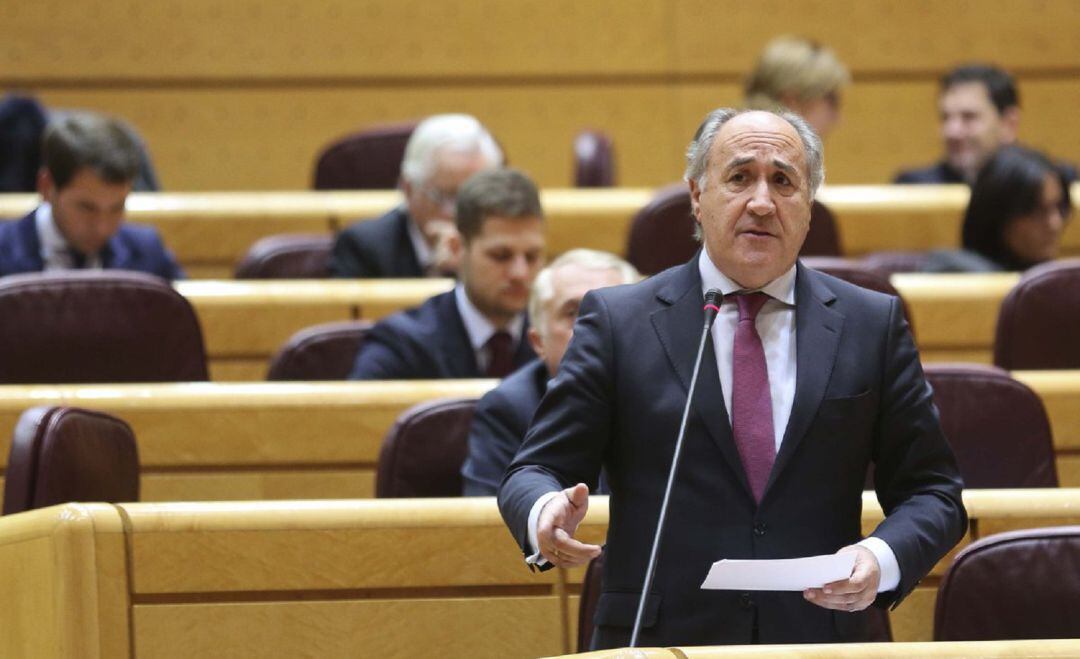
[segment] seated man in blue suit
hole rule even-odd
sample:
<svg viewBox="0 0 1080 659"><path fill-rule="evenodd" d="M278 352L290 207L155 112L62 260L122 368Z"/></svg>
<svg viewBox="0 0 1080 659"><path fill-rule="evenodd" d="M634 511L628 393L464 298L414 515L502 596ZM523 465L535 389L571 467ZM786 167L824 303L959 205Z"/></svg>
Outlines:
<svg viewBox="0 0 1080 659"><path fill-rule="evenodd" d="M527 337L541 359L518 370L481 398L476 408L468 441L468 453L462 469L465 496L494 496L506 470L520 446L549 379L554 376L571 337L578 309L584 294L590 290L635 282L641 277L633 266L612 254L588 249L575 249L560 256L537 276L529 302L530 329Z"/></svg>
<svg viewBox="0 0 1080 659"><path fill-rule="evenodd" d="M173 280L184 277L182 271L153 228L123 223L125 202L139 169L139 146L119 122L86 112L60 119L47 127L43 138L42 167L38 176L38 187L43 203L19 221L0 223L0 275L79 268L134 270Z"/></svg>
<svg viewBox="0 0 1080 659"><path fill-rule="evenodd" d="M525 311L530 288L545 259L544 221L537 188L527 176L514 169L497 169L478 173L464 183L456 201L456 226L461 242L460 280L454 290L433 297L419 307L389 316L375 325L360 347L350 378L356 380L503 377L536 357L525 337L528 325Z"/></svg>
<svg viewBox="0 0 1080 659"><path fill-rule="evenodd" d="M474 117L462 114L445 114L431 116L420 123L409 138L401 165L399 185L405 202L378 218L354 222L338 235L332 250L329 266L332 276L343 278L406 278L455 275L461 255L455 248L459 243L454 226L454 206L458 188L474 173L499 166L503 161L502 151L487 129Z"/></svg>

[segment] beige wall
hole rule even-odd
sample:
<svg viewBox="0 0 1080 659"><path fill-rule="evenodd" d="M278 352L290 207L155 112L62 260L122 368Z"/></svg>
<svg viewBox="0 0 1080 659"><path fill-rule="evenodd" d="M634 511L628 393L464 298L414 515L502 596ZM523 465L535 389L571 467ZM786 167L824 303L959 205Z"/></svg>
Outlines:
<svg viewBox="0 0 1080 659"><path fill-rule="evenodd" d="M53 107L88 107L120 114L137 124L148 140L164 186L174 190L307 188L315 155L332 138L367 125L447 111L473 112L494 129L516 165L533 172L545 187L564 186L571 181L571 139L582 126L602 127L615 138L621 185L652 187L680 177L682 148L705 111L740 99L740 80L763 44L774 34L794 31L830 44L853 71L855 81L845 98L845 121L827 144L831 183L883 183L900 166L925 163L936 157L934 82L944 70L963 60L990 59L1011 68L1020 78L1024 112L1022 138L1063 158L1080 161L1080 127L1073 114L1080 101L1080 4L1072 0L1009 1L766 0L744 5L697 0L483 1L366 0L188 1L89 0L82 3L43 0L9 6L0 27L0 88L31 90Z"/></svg>

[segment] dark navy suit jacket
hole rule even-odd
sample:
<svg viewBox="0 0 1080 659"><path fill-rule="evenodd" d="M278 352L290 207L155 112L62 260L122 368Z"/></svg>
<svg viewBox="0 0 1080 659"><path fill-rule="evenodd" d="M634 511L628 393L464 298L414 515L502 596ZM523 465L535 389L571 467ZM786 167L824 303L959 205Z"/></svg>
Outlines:
<svg viewBox="0 0 1080 659"><path fill-rule="evenodd" d="M384 380L481 378L486 376L480 370L467 333L456 304L454 290L430 298L418 307L391 315L377 323L362 343L349 378L353 380ZM525 338L526 323L518 340L513 362L515 370L537 357Z"/></svg>
<svg viewBox="0 0 1080 659"><path fill-rule="evenodd" d="M104 268L137 271L155 275L170 280L183 279L185 274L165 247L157 231L153 227L122 223L113 237L109 239L101 255ZM0 276L13 274L44 271L44 265L41 255L41 246L36 227L35 212L31 213L19 220L0 223Z"/></svg>
<svg viewBox="0 0 1080 659"><path fill-rule="evenodd" d="M524 439L527 430L547 385L549 374L545 363L538 359L509 376L480 399L475 409L468 441L468 451L462 470L465 496L494 496L506 470Z"/></svg>
<svg viewBox="0 0 1080 659"><path fill-rule="evenodd" d="M944 436L898 299L860 288L799 265L796 277L796 387L790 418L760 504L756 503L747 483L725 406L711 340L707 343L665 529L654 586L646 601L641 646L853 641L868 638L868 612L834 612L806 602L800 592L743 592L700 589L712 563L722 558L769 559L830 554L861 539L862 490L869 464L874 463L876 492L887 518L872 532L892 548L901 572L899 588L879 596L878 605L899 601L966 532L966 519L957 464ZM595 614L595 648L620 647L628 643L703 323L701 280L696 259L637 284L597 290L585 295L571 343L499 491L499 506L516 540L526 552L528 511L541 495L581 482L595 486L603 466L611 492L603 583Z"/></svg>
<svg viewBox="0 0 1080 659"><path fill-rule="evenodd" d="M408 233L409 214L404 207L398 207L376 219L355 222L339 234L333 246L329 266L332 276L342 278L416 278L425 276Z"/></svg>
<svg viewBox="0 0 1080 659"><path fill-rule="evenodd" d="M932 165L922 168L900 171L893 180L893 184L947 184L966 183L961 174L950 166L946 161L941 161ZM1075 167L1067 163L1057 161L1056 165L1065 181L1069 184L1077 180L1077 172Z"/></svg>

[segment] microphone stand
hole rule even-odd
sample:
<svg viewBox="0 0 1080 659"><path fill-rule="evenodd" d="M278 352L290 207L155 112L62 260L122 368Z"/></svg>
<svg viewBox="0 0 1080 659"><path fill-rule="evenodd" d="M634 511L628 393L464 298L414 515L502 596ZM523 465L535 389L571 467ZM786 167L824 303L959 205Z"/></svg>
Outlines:
<svg viewBox="0 0 1080 659"><path fill-rule="evenodd" d="M665 489L641 594L632 631L629 647L636 647L648 594L654 579L659 549L674 482L680 460L687 422L694 394L706 343L709 337L711 328L718 312L723 296L718 289L710 289L705 296L705 320L697 352L687 398L683 412L671 466Z"/></svg>

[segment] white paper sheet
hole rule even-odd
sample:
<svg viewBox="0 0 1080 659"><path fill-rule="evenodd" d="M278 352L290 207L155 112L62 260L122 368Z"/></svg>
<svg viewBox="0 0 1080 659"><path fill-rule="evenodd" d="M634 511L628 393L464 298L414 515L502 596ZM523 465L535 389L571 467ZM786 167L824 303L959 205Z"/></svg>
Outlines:
<svg viewBox="0 0 1080 659"><path fill-rule="evenodd" d="M837 554L815 556L793 559L759 560L721 560L713 564L703 584L701 589L787 591L800 591L810 588L819 588L828 583L844 579L850 576L855 562L856 552L845 552Z"/></svg>

